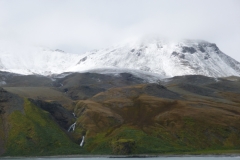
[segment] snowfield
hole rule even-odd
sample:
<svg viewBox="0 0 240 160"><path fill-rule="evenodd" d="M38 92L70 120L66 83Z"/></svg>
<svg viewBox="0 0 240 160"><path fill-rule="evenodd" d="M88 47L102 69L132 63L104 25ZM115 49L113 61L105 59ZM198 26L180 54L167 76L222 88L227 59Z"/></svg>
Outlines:
<svg viewBox="0 0 240 160"><path fill-rule="evenodd" d="M203 75L213 77L221 77L234 75L236 76L240 76L240 63L220 51L216 45L205 41L195 40L169 41L167 40L152 39L143 41L133 42L122 45L115 46L105 49L98 50L79 55L75 54L66 53L59 50L52 50L35 47L24 48L18 47L5 47L0 45L0 70L22 74L35 74L46 75L59 74L65 72L92 72L109 73L132 72L136 74L144 74L155 75L162 78L185 75Z"/></svg>

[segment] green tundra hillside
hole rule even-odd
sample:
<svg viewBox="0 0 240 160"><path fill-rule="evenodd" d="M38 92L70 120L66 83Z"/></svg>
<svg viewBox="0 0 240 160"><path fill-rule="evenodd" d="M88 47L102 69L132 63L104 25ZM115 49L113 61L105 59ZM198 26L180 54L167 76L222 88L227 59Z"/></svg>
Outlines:
<svg viewBox="0 0 240 160"><path fill-rule="evenodd" d="M117 77L106 75L86 73L75 73L53 81L46 79L41 79L37 83L38 78L33 77L34 84L28 76L27 78L31 86L27 86L23 76L22 78L17 77L19 81L12 83L13 79L0 89L0 156L23 156L71 154L172 154L192 154L201 153L205 154L218 153L240 153L240 82L238 77L221 78L217 79L201 76L189 76L175 77L154 83L148 83L129 74L124 74Z"/></svg>

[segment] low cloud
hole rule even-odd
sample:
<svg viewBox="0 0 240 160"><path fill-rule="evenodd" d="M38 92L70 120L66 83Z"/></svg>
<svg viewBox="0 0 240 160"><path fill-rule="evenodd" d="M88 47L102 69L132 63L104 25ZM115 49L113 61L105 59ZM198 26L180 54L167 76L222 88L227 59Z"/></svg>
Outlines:
<svg viewBox="0 0 240 160"><path fill-rule="evenodd" d="M203 39L217 44L222 51L240 61L240 51L239 47L240 41L240 9L239 11L240 3L238 0L200 0L196 1L188 0L179 1L171 0L167 1L155 0L142 1L138 0L118 0L114 1L108 0L97 1L91 0L83 1L71 0L67 1L59 0L25 0L21 1L7 0L2 0L0 3L0 41L13 41L24 44L41 46L55 49L58 48L67 51L81 54L89 50L107 47L126 40L140 37L146 35L158 35L170 38L176 38Z"/></svg>

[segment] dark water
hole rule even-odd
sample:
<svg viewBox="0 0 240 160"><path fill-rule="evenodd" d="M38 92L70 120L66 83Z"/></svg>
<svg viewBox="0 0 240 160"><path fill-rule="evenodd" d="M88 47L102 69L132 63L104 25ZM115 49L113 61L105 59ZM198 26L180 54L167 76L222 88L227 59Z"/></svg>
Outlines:
<svg viewBox="0 0 240 160"><path fill-rule="evenodd" d="M83 159L90 160L107 160L111 159L116 160L134 160L138 159L147 160L240 160L240 156L235 156L223 157L225 156L217 157L211 157L206 156L202 157L163 157L145 158L106 158L100 157L88 158L84 157L86 158L3 158L3 160L5 159L6 160L85 160Z"/></svg>

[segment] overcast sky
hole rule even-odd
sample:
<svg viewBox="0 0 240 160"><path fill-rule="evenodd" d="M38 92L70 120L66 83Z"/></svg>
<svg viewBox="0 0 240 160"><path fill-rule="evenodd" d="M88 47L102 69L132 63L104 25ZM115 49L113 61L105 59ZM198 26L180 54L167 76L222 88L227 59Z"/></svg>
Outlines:
<svg viewBox="0 0 240 160"><path fill-rule="evenodd" d="M66 51L80 54L86 51L96 49L107 47L125 41L147 35L159 35L164 37L173 38L202 39L211 42L216 43L223 52L240 61L240 0L0 0L0 42L15 42L46 47L53 49L61 49Z"/></svg>

